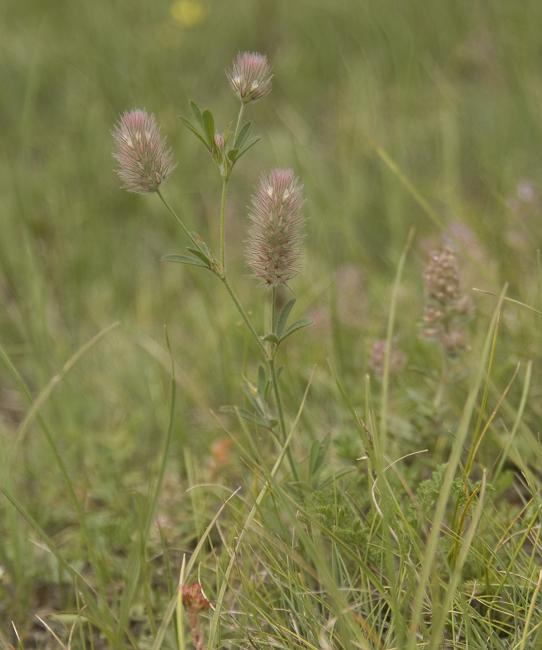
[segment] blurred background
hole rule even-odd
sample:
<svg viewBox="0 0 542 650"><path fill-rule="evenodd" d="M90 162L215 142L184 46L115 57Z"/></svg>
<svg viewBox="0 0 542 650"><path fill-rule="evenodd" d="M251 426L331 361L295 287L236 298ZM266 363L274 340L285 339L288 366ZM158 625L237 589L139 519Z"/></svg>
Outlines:
<svg viewBox="0 0 542 650"><path fill-rule="evenodd" d="M193 229L214 244L218 233L219 178L198 142L182 126L179 115L188 115L190 98L213 110L220 130L236 118L237 105L223 72L240 49L267 53L275 72L272 95L248 108L261 141L235 169L228 210L228 254L242 297L261 323L263 294L246 274L242 250L250 192L263 172L274 166L292 167L305 183L308 219L305 274L295 283L299 315L309 315L315 323L299 345L288 347L291 394L298 396L313 363L323 370L314 392L324 397L331 382L325 360L331 358L355 387L368 367L371 341L384 336L392 279L409 231L416 229L400 299L398 337L410 360L406 383L419 376L432 354L418 337L424 299L421 275L430 248L444 238L453 241L461 261L466 290L473 286L497 293L509 281L509 295L540 308L537 253L541 238L542 174L542 3L536 0L407 0L110 0L106 2L3 0L0 7L0 343L35 397L85 341L116 320L122 324L92 347L61 382L42 409L85 498L109 508L97 525L129 536L130 490L146 485L148 465L167 421L167 354L162 327L167 323L178 368L179 400L175 454L189 447L201 468L211 457L211 446L221 434L211 411L238 399L242 372L251 370L255 354L226 298L205 273L161 262L162 254L181 252L186 242L156 197L123 193L113 172L111 129L122 111L138 106L154 112L179 164L163 190ZM26 504L47 529L68 516L60 479L38 430L29 422L21 464L11 468L10 479L19 483ZM539 341L530 312L519 310L508 315L503 373L518 360L536 357ZM0 429L7 442L22 425L28 406L5 366L0 364ZM40 596L30 586L44 570L32 548L20 585L19 617ZM335 406L309 415L327 431L336 426ZM479 293L474 299L484 327L495 300ZM538 379L532 390L540 396Z"/></svg>

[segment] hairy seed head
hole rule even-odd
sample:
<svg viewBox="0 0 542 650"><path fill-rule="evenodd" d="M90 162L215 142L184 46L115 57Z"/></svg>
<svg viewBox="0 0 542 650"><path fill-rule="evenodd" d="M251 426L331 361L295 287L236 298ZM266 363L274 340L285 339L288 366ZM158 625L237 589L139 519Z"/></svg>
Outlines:
<svg viewBox="0 0 542 650"><path fill-rule="evenodd" d="M299 272L304 221L302 213L303 200L302 187L291 169L274 169L268 175L261 178L259 186L251 201L251 210L249 214L250 224L247 243L246 258L252 273L267 286L274 287L285 284Z"/></svg>
<svg viewBox="0 0 542 650"><path fill-rule="evenodd" d="M263 98L271 92L272 82L272 72L266 56L255 52L242 52L237 55L230 69L226 71L226 75L235 93L243 103L248 103Z"/></svg>
<svg viewBox="0 0 542 650"><path fill-rule="evenodd" d="M116 172L122 182L124 189L130 192L139 193L149 193L157 191L160 185L169 175L174 168L172 153L165 140L161 135L154 116L143 110L137 109L122 114L113 131L115 146L113 156L118 164Z"/></svg>

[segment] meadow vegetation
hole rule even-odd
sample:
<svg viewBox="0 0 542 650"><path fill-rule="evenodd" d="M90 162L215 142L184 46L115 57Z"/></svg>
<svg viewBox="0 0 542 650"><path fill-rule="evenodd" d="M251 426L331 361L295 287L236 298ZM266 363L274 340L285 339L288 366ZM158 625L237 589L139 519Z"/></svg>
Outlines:
<svg viewBox="0 0 542 650"><path fill-rule="evenodd" d="M452 648L534 650L542 647L541 422L542 226L541 6L540 2L383 0L228 0L116 0L109 2L10 0L0 5L0 580L0 649L155 650L266 648L400 650ZM114 166L130 163L130 148L113 160L111 153L123 143L122 117L153 136L161 172L149 186L114 174ZM272 86L238 112L245 92L225 69L242 50L265 53L273 70ZM266 221L278 189L288 204L289 231ZM279 248L282 273L261 263ZM135 107L153 113L160 136L142 114L124 114Z"/></svg>

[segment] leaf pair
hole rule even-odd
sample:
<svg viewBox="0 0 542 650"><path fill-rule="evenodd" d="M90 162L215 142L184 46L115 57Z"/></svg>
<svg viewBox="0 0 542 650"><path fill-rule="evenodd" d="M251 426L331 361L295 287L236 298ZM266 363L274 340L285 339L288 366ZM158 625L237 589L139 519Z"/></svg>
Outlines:
<svg viewBox="0 0 542 650"><path fill-rule="evenodd" d="M190 101L190 106L195 120L195 124L181 115L182 122L199 140L221 168L221 173L228 174L239 159L251 148L259 141L259 138L249 138L249 133L252 126L252 122L245 123L238 132L231 148L226 153L218 145L215 138L216 133L215 126L215 121L212 112L206 108L203 112L194 101Z"/></svg>
<svg viewBox="0 0 542 650"><path fill-rule="evenodd" d="M293 307L295 305L296 299L291 299L282 307L274 324L274 332L264 337L264 340L272 343L278 346L283 341L297 331L312 324L312 322L308 319L300 319L287 326L289 317Z"/></svg>
<svg viewBox="0 0 542 650"><path fill-rule="evenodd" d="M162 260L175 263L180 263L210 270L214 270L214 267L212 255L206 245L202 242L201 246L201 250L196 248L188 247L187 249L190 255L173 254L169 254L162 257Z"/></svg>
<svg viewBox="0 0 542 650"><path fill-rule="evenodd" d="M196 126L186 118L181 115L181 119L183 123L201 142L210 153L213 153L216 147L215 142L215 125L214 118L210 110L206 109L202 111L195 102L191 101L190 106L196 122Z"/></svg>
<svg viewBox="0 0 542 650"><path fill-rule="evenodd" d="M254 424L271 430L277 425L278 421L271 415L267 400L270 384L263 366L259 366L258 373L258 386L252 384L248 379L244 379L243 391L249 403L252 407L253 411L244 408L233 406L223 406L221 412L235 413L244 419Z"/></svg>
<svg viewBox="0 0 542 650"><path fill-rule="evenodd" d="M248 136L253 123L247 121L243 126L238 133L232 148L228 153L228 158L232 166L261 139L258 137L249 138Z"/></svg>

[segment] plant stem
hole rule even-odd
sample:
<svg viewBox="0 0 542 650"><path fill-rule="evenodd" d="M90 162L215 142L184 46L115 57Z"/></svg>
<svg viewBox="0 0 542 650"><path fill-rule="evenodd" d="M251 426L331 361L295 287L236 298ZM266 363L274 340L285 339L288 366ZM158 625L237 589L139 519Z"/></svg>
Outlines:
<svg viewBox="0 0 542 650"><path fill-rule="evenodd" d="M228 176L222 176L222 186L220 208L220 231L219 235L220 247L220 261L222 269L222 273L225 274L225 213L227 197L228 181L229 181Z"/></svg>
<svg viewBox="0 0 542 650"><path fill-rule="evenodd" d="M282 438L282 442L285 442L288 436L286 426L279 382L275 367L275 357L277 352L277 348L274 343L271 343L271 349L267 359L272 381L273 389L279 418L279 422ZM276 305L277 291L275 286L273 286L271 296L271 321L270 332L275 333ZM295 480L299 482L299 477L289 445L287 451L288 460L291 467L292 474Z"/></svg>
<svg viewBox="0 0 542 650"><path fill-rule="evenodd" d="M279 419L279 424L283 441L287 439L287 432L284 415L284 411L281 397L279 384L274 361L274 353L269 354L264 345L260 337L257 333L251 321L226 277L222 276L221 279L249 330L257 343L259 348L270 371L273 388ZM287 450L288 460L295 480L299 482L299 477L296 468L289 446ZM273 289L272 299L273 298L272 316L274 322L275 302L276 293Z"/></svg>
<svg viewBox="0 0 542 650"><path fill-rule="evenodd" d="M442 351L442 360L441 371L439 381L433 402L433 406L435 411L439 409L441 405L447 383L448 375L448 362L446 352Z"/></svg>
<svg viewBox="0 0 542 650"><path fill-rule="evenodd" d="M222 269L222 273L225 274L225 213L229 180L231 169L227 168L222 177L222 186L220 208L220 224L219 243L220 249L220 261ZM234 134L233 141L234 146L237 138L243 115L245 106L243 102L241 103Z"/></svg>
<svg viewBox="0 0 542 650"><path fill-rule="evenodd" d="M276 287L274 286L272 287L271 310L271 325L270 332L273 333L275 332L276 308Z"/></svg>
<svg viewBox="0 0 542 650"><path fill-rule="evenodd" d="M270 370L273 388L279 419L279 424L283 441L284 442L287 440L288 436L285 423L284 412L280 390L279 384L274 361L274 357L268 360L268 365ZM286 451L293 476L296 481L299 482L299 477L293 457L289 446L288 444Z"/></svg>
<svg viewBox="0 0 542 650"><path fill-rule="evenodd" d="M267 361L268 357L267 352L263 343L248 315L240 302L238 297L225 276L219 276L231 297L237 309L252 335L264 357Z"/></svg>
<svg viewBox="0 0 542 650"><path fill-rule="evenodd" d="M228 177L223 177L220 213L220 251L221 271L214 270L215 275L220 279L227 290L244 322L258 346L270 371L275 399L279 418L279 424L283 442L287 439L287 432L279 384L274 362L274 357L276 353L276 349L269 353L239 299L229 282L225 274L224 245L224 219L227 196ZM197 241L176 212L165 199L159 190L156 191L158 195L167 209L181 226L183 230L193 244L201 251L201 246ZM276 288L272 289L271 331L274 329L276 306ZM291 452L288 446L287 453L294 479L299 482L299 478ZM239 115L238 122L239 126L244 106L242 105Z"/></svg>
<svg viewBox="0 0 542 650"><path fill-rule="evenodd" d="M232 287L224 274L224 269L222 269L222 274L213 269L213 273L221 280L231 297L237 309L244 321L265 358L267 360L268 357L266 349L249 317ZM202 252L204 252L201 246L188 229L182 220L176 212L165 199L159 190L156 191L158 195L167 209L181 226L183 230L193 244ZM224 207L226 197L224 194Z"/></svg>
<svg viewBox="0 0 542 650"><path fill-rule="evenodd" d="M170 405L168 425L157 479L151 494L150 494L143 535L143 560L147 560L146 554L150 531L157 508L164 480L167 463L173 437L173 430L176 396L176 385L175 366L167 329L165 329L165 335L166 343L170 358Z"/></svg>
<svg viewBox="0 0 542 650"><path fill-rule="evenodd" d="M238 115L238 117L234 134L233 142L234 146L237 138L245 108L245 104L241 101L240 109Z"/></svg>
<svg viewBox="0 0 542 650"><path fill-rule="evenodd" d="M204 252L201 247L201 246L194 236L187 227L182 219L166 200L159 189L157 189L156 192L159 197L166 208L179 224L185 233L192 243L200 252Z"/></svg>

